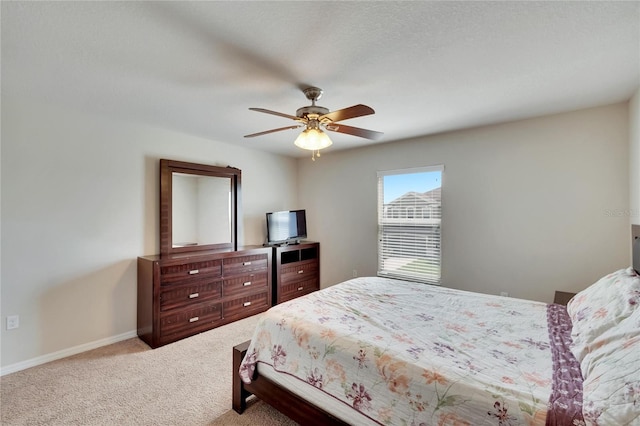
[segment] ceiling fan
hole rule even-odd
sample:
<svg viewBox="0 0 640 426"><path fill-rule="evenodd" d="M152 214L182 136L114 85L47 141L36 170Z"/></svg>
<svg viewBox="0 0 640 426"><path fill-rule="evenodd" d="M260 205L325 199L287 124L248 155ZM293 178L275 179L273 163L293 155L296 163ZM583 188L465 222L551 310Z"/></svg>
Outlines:
<svg viewBox="0 0 640 426"><path fill-rule="evenodd" d="M295 116L261 108L249 108L250 110L279 116L291 119L297 122L298 124L245 135L246 138L259 136L275 132L303 127L307 127L294 142L296 146L313 151L312 157L314 161L316 156L320 156L319 150L330 146L332 142L322 129L335 132L347 134L374 140L382 136L381 132L349 126L339 123L344 120L374 114L374 110L368 106L360 104L330 112L327 108L316 105L316 101L322 97L323 90L314 86L303 89L303 93L313 104L297 109Z"/></svg>

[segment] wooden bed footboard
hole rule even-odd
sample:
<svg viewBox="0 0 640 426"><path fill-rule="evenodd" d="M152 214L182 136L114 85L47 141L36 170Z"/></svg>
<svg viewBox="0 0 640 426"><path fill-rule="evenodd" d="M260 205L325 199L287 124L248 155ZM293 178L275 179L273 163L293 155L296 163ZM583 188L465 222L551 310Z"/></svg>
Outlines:
<svg viewBox="0 0 640 426"><path fill-rule="evenodd" d="M243 413L247 405L246 399L252 394L273 407L293 420L303 425L318 426L330 425L341 426L347 426L348 424L339 419L286 389L259 375L257 369L251 384L244 384L239 375L240 366L248 348L250 340L233 347L233 353L232 408L239 414Z"/></svg>

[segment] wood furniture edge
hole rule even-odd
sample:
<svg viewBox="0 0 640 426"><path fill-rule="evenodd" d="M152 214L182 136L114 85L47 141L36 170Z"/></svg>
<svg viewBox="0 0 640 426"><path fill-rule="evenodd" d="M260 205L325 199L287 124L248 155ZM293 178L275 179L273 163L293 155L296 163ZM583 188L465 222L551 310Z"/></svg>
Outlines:
<svg viewBox="0 0 640 426"><path fill-rule="evenodd" d="M347 426L348 424L288 390L261 376L256 371L251 384L243 383L239 375L239 368L251 341L246 341L233 347L232 388L232 409L241 415L246 408L246 398L253 394L258 398L298 423L307 426Z"/></svg>

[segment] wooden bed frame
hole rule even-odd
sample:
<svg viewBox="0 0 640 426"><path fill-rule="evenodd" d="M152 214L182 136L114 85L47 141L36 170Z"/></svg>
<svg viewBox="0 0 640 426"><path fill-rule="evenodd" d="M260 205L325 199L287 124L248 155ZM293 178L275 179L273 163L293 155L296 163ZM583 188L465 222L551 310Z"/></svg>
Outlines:
<svg viewBox="0 0 640 426"><path fill-rule="evenodd" d="M314 426L335 425L348 426L348 424L277 384L264 377L259 376L256 369L251 384L246 384L240 379L239 372L241 363L249 346L250 340L233 347L233 359L232 408L241 415L247 407L247 398L252 395L267 403L282 413L300 424ZM634 269L640 274L640 225L632 225L632 260Z"/></svg>
<svg viewBox="0 0 640 426"><path fill-rule="evenodd" d="M232 387L233 391L232 408L241 415L247 407L247 398L252 394L300 424L307 426L348 426L348 424L284 388L278 385L264 377L254 374L251 384L245 384L241 379L238 373L243 359L249 346L250 340L233 347L233 378Z"/></svg>

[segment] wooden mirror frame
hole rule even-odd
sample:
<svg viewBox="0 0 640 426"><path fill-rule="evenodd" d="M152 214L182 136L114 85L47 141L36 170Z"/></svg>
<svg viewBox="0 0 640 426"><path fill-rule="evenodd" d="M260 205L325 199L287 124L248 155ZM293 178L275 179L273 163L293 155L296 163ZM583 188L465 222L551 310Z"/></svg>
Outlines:
<svg viewBox="0 0 640 426"><path fill-rule="evenodd" d="M160 251L161 255L168 255L194 251L224 249L237 250L238 228L239 224L238 219L240 207L241 179L241 170L233 167L221 167L164 159L160 159ZM229 242L178 247L173 247L173 233L172 224L173 206L172 181L173 173L178 173L202 176L229 178L231 183L231 241Z"/></svg>

